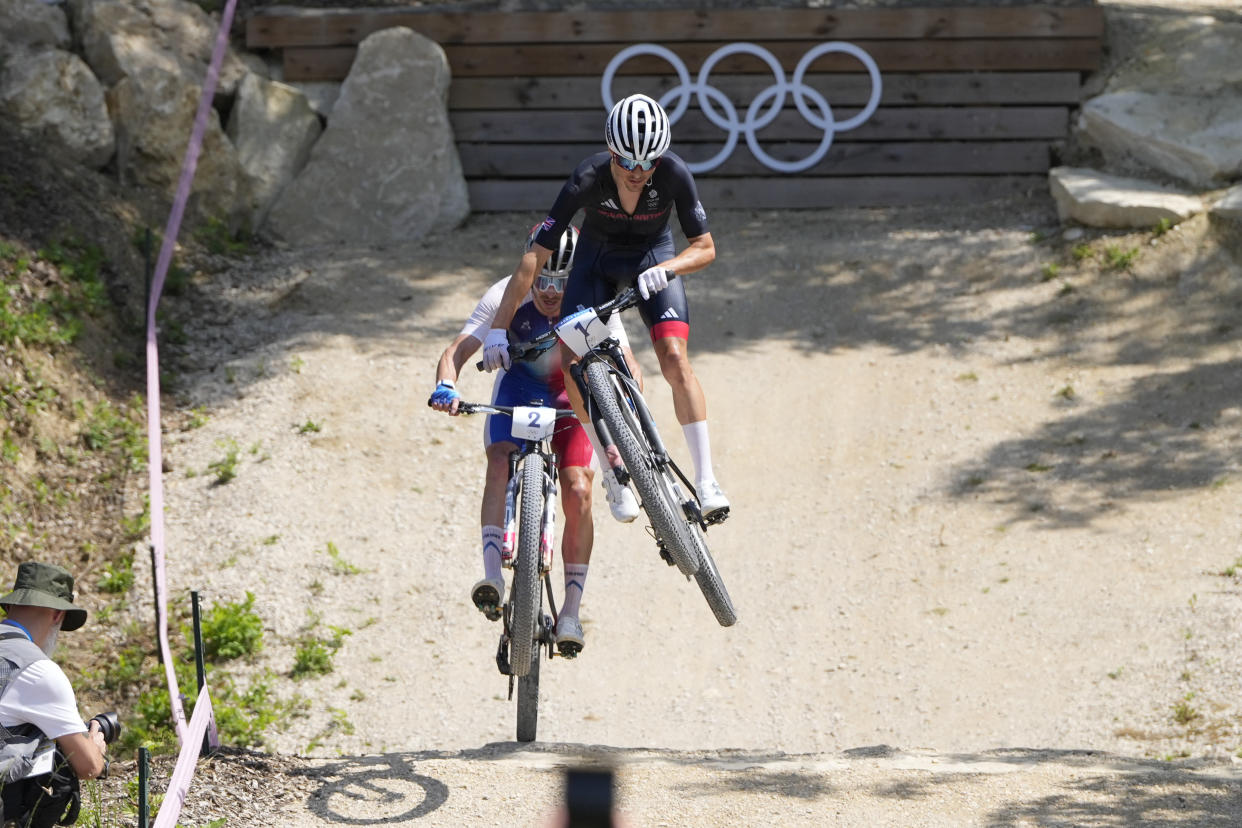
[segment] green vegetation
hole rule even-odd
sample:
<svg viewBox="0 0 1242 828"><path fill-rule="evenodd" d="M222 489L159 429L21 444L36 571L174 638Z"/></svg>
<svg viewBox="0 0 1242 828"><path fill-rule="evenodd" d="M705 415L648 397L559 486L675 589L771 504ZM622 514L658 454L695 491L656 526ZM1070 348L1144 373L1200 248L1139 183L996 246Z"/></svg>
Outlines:
<svg viewBox="0 0 1242 828"><path fill-rule="evenodd" d="M1105 264L1108 269L1118 271L1129 270L1139 255L1140 249L1136 247L1125 251L1118 245L1108 245L1105 249Z"/></svg>
<svg viewBox="0 0 1242 828"><path fill-rule="evenodd" d="M226 660L253 656L261 649L263 636L262 621L253 610L255 595L247 590L245 601L214 606L201 620L201 624L204 652L206 656Z"/></svg>
<svg viewBox="0 0 1242 828"><path fill-rule="evenodd" d="M363 573L363 569L349 562L343 558L338 548L332 541L328 541L326 545L326 551L332 561L332 569L335 574L346 575L353 575Z"/></svg>
<svg viewBox="0 0 1242 828"><path fill-rule="evenodd" d="M124 551L117 559L106 564L104 574L99 580L97 584L102 591L113 594L126 594L134 584L135 576L133 569L133 550Z"/></svg>
<svg viewBox="0 0 1242 828"><path fill-rule="evenodd" d="M224 485L237 477L240 448L235 440L230 439L217 442L217 445L225 450L225 456L208 464L207 471L215 475L215 485Z"/></svg>
<svg viewBox="0 0 1242 828"><path fill-rule="evenodd" d="M208 220L196 229L194 234L196 238L211 254L229 256L241 256L249 253L251 249L250 237L242 233L233 233L225 222L217 218L213 218Z"/></svg>
<svg viewBox="0 0 1242 828"><path fill-rule="evenodd" d="M333 672L332 658L344 643L344 637L353 633L349 629L337 626L329 625L327 628L330 634L327 638L320 638L308 633L297 642L293 668L290 675L296 679L327 674ZM312 616L312 624L317 625L318 617Z"/></svg>

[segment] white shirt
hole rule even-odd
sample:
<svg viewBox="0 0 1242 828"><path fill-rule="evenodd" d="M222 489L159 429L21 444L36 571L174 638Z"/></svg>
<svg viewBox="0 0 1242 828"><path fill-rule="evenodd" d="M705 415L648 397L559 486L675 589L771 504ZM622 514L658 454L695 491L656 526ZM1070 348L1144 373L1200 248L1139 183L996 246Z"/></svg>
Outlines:
<svg viewBox="0 0 1242 828"><path fill-rule="evenodd" d="M19 672L0 696L0 723L7 727L29 723L39 728L45 736L53 740L69 734L88 732L78 709L73 689L63 670L53 661L47 659L36 662Z"/></svg>

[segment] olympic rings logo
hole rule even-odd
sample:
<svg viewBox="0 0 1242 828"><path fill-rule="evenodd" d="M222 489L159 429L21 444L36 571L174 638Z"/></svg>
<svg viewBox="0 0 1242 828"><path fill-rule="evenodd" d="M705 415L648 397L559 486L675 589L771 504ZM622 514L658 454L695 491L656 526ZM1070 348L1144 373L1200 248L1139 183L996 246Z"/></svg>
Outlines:
<svg viewBox="0 0 1242 828"><path fill-rule="evenodd" d="M636 55L648 54L663 58L674 68L680 82L661 97L658 102L668 111L670 102L677 101L669 113L670 123L674 124L687 112L692 92L707 119L728 134L724 147L714 156L704 161L687 164L693 173L706 172L716 168L733 153L742 132L752 154L769 169L789 173L806 170L821 161L830 147L836 132L854 129L866 121L878 107L882 91L880 72L872 57L858 46L844 42L827 42L815 46L802 57L788 82L777 58L767 49L752 43L732 43L717 49L702 65L696 81L692 82L686 65L673 51L656 44L634 44L617 53L606 68L601 81L601 97L607 110L615 104L611 94L612 81L620 66ZM807 70L816 59L833 51L852 55L864 65L871 79L871 94L866 106L852 118L837 122L827 101L818 91L803 82ZM712 70L721 59L739 53L752 55L761 59L770 67L776 82L759 93L747 108L744 121L739 121L737 110L725 95L707 82ZM792 93L798 111L806 121L824 132L821 142L811 154L799 161L784 161L771 157L760 147L757 132L770 124L783 108L787 93ZM818 109L818 115L807 103L808 99ZM719 105L722 115L713 107L712 102ZM770 99L771 104L760 114Z"/></svg>

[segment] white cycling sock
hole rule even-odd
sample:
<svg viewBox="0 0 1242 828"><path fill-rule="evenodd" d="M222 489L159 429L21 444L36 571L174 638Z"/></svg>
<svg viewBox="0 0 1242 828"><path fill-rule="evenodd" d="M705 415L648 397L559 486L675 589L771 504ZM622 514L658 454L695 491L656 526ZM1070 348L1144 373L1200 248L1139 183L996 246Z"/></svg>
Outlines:
<svg viewBox="0 0 1242 828"><path fill-rule="evenodd" d="M564 568L564 576L565 580L563 604L560 611L560 616L578 617L588 569L588 564L575 564L565 563Z"/></svg>
<svg viewBox="0 0 1242 828"><path fill-rule="evenodd" d="M683 425L683 431L696 471L695 481L696 485L715 480L711 456L710 443L707 420Z"/></svg>
<svg viewBox="0 0 1242 828"><path fill-rule="evenodd" d="M503 531L501 527L492 525L482 526L482 541L484 572L484 577L488 579L502 579L501 553L503 540Z"/></svg>
<svg viewBox="0 0 1242 828"><path fill-rule="evenodd" d="M593 421L588 421L583 423L583 427L590 441L601 468L604 472L612 468L595 428Z"/></svg>

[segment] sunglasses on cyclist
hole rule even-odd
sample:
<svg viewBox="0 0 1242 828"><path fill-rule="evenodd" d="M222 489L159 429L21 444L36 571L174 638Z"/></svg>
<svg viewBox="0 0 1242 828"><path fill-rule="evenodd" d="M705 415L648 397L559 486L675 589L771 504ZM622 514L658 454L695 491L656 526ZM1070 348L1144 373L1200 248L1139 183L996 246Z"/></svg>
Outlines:
<svg viewBox="0 0 1242 828"><path fill-rule="evenodd" d="M645 172L654 169L660 162L660 158L644 161L635 161L621 156L613 152L612 156L615 162L623 169L627 171L632 171L639 169Z"/></svg>
<svg viewBox="0 0 1242 828"><path fill-rule="evenodd" d="M540 274L536 279L536 289L541 292L551 290L557 293L563 293L567 282L568 276L548 276Z"/></svg>

